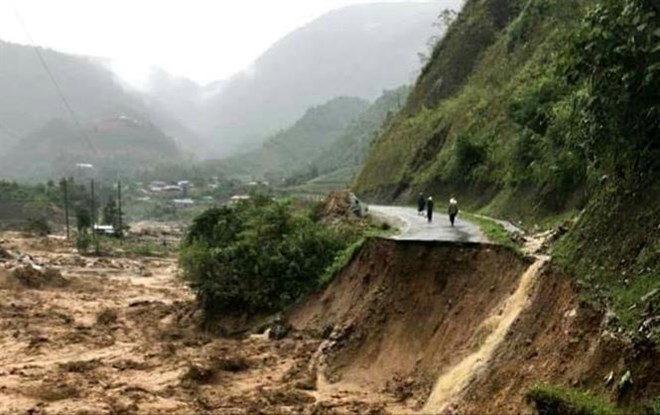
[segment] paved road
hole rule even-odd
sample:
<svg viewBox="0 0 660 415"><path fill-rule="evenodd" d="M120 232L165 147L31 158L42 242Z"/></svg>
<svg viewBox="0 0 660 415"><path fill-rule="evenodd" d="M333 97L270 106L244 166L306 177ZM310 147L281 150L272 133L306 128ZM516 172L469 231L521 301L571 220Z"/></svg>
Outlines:
<svg viewBox="0 0 660 415"><path fill-rule="evenodd" d="M451 227L448 216L444 211L438 212L434 212L434 222L429 224L426 218L418 215L415 208L409 207L369 205L369 211L373 214L388 218L393 222L397 222L397 226L402 228L402 232L391 238L401 240L442 241L471 242L486 242L487 239L478 226L474 224L461 219L457 218L455 222L455 226Z"/></svg>

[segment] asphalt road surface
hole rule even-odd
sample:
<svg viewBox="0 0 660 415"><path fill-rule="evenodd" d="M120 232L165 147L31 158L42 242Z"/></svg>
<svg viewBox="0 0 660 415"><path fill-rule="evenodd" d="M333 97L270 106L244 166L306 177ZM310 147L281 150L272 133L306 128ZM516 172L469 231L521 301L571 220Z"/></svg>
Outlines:
<svg viewBox="0 0 660 415"><path fill-rule="evenodd" d="M448 215L444 210L434 212L432 224L428 222L425 216L420 216L415 208L409 207L369 205L369 212L376 215L390 219L398 224L402 231L398 235L392 236L392 239L403 240L438 241L473 242L486 242L487 239L478 226L470 222L460 219L460 213L456 219L454 228L451 226Z"/></svg>

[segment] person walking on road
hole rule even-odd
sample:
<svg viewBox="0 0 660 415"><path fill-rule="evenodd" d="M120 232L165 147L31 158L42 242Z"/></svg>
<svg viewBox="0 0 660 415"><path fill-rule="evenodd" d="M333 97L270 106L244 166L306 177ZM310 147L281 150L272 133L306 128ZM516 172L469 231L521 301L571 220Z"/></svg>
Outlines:
<svg viewBox="0 0 660 415"><path fill-rule="evenodd" d="M426 202L425 197L423 192L420 192L418 196L417 202L418 208L418 215L420 216L424 215L424 212L426 208Z"/></svg>
<svg viewBox="0 0 660 415"><path fill-rule="evenodd" d="M450 199L448 210L449 217L451 224L452 227L454 227L454 222L459 210L458 207L457 200L452 196Z"/></svg>
<svg viewBox="0 0 660 415"><path fill-rule="evenodd" d="M432 221L433 213L433 209L434 203L432 197L429 197L427 202L426 203L427 218L429 223L433 222Z"/></svg>

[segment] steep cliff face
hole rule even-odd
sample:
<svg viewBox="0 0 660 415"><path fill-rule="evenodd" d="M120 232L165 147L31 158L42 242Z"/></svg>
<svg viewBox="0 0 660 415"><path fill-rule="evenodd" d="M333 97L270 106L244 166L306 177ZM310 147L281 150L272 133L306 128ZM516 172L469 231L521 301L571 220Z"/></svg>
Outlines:
<svg viewBox="0 0 660 415"><path fill-rule="evenodd" d="M538 102L551 100L562 93L556 84L549 83L556 70L556 57L588 8L585 2L562 2L551 0L475 0L468 2L444 39L435 48L432 59L423 70L403 111L378 140L365 167L356 183L357 190L361 193L389 199L405 199L412 189L423 188L471 191L483 195L484 188L488 190L481 203L489 201L502 190L517 190L521 187L530 187L546 179L524 172L514 173L512 162L519 157L521 167L528 168L531 161L536 161L536 166L556 164L555 169L563 169L549 153L537 158L534 149L525 150L537 137L529 138L534 131L526 126L528 118L534 118ZM530 180L519 185L514 181L528 174ZM549 180L544 193L551 193L553 184ZM563 202L569 202L571 198L567 196Z"/></svg>
<svg viewBox="0 0 660 415"><path fill-rule="evenodd" d="M542 217L585 207L604 174L629 182L640 182L632 176L643 171L646 184L656 179L657 163L658 143L652 138L658 134L658 27L657 5L649 1L582 0L569 2L554 0L470 0L435 50L430 61L423 70L404 108L378 139L363 170L355 183L356 190L364 195L385 199L406 199L412 191L422 188L432 191L460 191L464 199L494 212L517 218Z"/></svg>
<svg viewBox="0 0 660 415"><path fill-rule="evenodd" d="M574 218L565 237L555 246L554 261L570 272L589 298L614 310L627 328L657 338L657 296L647 295L660 287L660 180L660 46L660 6L651 0L469 0L422 72L406 104L377 139L367 161L353 187L365 198L406 202L420 189L443 199L453 193L469 208L529 224L557 222L558 218Z"/></svg>

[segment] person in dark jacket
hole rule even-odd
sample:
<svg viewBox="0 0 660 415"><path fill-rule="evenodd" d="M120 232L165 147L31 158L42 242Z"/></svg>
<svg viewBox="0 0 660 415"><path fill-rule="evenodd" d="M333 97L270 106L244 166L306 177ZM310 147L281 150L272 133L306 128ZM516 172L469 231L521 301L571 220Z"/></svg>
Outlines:
<svg viewBox="0 0 660 415"><path fill-rule="evenodd" d="M423 192L420 192L418 196L417 202L418 208L418 215L422 216L424 213L426 206L426 202L425 197Z"/></svg>
<svg viewBox="0 0 660 415"><path fill-rule="evenodd" d="M459 209L458 210L457 200L453 197L451 197L449 204L448 211L449 217L451 224L452 228L454 225L455 219L458 213Z"/></svg>
<svg viewBox="0 0 660 415"><path fill-rule="evenodd" d="M427 203L426 201L427 218L429 223L433 222L432 221L433 213L433 209L434 203L432 197L429 197Z"/></svg>

